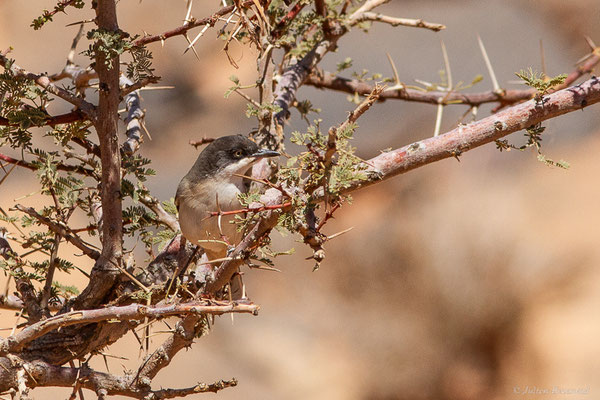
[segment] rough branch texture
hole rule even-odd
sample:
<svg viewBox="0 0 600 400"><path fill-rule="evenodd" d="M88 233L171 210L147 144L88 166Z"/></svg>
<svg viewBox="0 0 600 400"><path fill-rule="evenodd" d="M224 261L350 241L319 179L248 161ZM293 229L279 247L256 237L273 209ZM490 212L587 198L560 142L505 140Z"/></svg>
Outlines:
<svg viewBox="0 0 600 400"><path fill-rule="evenodd" d="M509 105L533 98L537 91L533 89L513 90L504 90L498 93L492 90L487 92L473 93L429 91L424 91L408 88L389 89L380 94L380 99L396 99L433 104L450 104L476 106L486 103L499 103L503 105ZM305 84L322 89L329 89L352 94L367 95L372 92L375 86L355 79L349 79L337 76L327 71L318 71L307 76ZM572 84L583 75L592 72L594 68L600 61L600 56L594 54L590 59L570 73L563 84L557 86L555 90L566 88Z"/></svg>
<svg viewBox="0 0 600 400"><path fill-rule="evenodd" d="M206 301L181 304L176 304L151 307L139 304L117 307L110 307L102 309L75 311L58 315L44 320L25 328L16 334L0 341L0 356L4 356L10 352L19 352L28 343L35 339L44 335L49 332L63 327L105 321L113 319L122 321L131 320L141 320L147 318L158 318L176 315L197 314L207 314L220 315L224 313L249 313L257 315L259 307L255 305L237 304L219 304L218 302L213 305Z"/></svg>
<svg viewBox="0 0 600 400"><path fill-rule="evenodd" d="M99 79L99 100L98 107L99 113L95 126L100 142L102 172L101 187L102 210L103 214L102 227L102 252L100 258L93 268L89 285L78 297L73 305L77 309L83 309L95 306L105 297L114 284L119 274L118 266L121 262L123 232L120 167L121 165L118 135L118 110L120 101L119 74L119 59L118 54L109 59L106 53L102 50L100 40L95 44L96 68ZM99 28L110 32L117 33L119 29L117 22L116 5L114 0L98 0L96 11Z"/></svg>
<svg viewBox="0 0 600 400"><path fill-rule="evenodd" d="M173 398L196 393L217 392L225 388L236 386L238 382L234 379L227 381L223 380L210 384L201 383L189 388L177 389L166 389L152 390L148 384L138 384L134 382L134 376L128 375L121 376L95 371L84 365L80 368L61 367L40 361L22 362L12 359L0 358L0 390L4 392L18 385L23 377L26 381L25 385L32 388L44 386L73 387L77 384L84 388L93 390L99 397L109 395L118 395L137 399L154 400ZM21 377L16 372L25 370L26 374Z"/></svg>
<svg viewBox="0 0 600 400"><path fill-rule="evenodd" d="M347 189L348 192L377 183L394 176L442 159L459 156L465 152L541 122L574 111L584 111L587 106L600 102L600 81L596 76L578 85L564 89L543 97L543 102L538 103L534 100L525 102L483 119L467 125L462 125L446 133L433 138L429 138L382 154L366 161L369 171L373 173L372 178L366 181L358 182Z"/></svg>

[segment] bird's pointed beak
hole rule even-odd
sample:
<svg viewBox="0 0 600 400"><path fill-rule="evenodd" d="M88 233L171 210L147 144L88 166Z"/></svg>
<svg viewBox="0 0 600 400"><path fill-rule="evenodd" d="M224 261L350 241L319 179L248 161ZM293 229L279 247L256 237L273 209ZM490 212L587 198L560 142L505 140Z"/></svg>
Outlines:
<svg viewBox="0 0 600 400"><path fill-rule="evenodd" d="M251 157L256 158L275 157L280 155L280 153L279 152L267 149L259 149L259 150L250 156Z"/></svg>

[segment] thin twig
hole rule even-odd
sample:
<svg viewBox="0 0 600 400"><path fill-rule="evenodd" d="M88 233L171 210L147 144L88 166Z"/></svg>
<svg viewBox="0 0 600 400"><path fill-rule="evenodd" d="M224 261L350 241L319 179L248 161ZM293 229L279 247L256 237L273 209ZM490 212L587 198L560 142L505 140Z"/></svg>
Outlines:
<svg viewBox="0 0 600 400"><path fill-rule="evenodd" d="M41 215L31 207L27 207L17 204L14 208L29 215L34 218L39 222L46 226L53 232L59 235L79 249L86 255L95 260L97 260L100 256L99 252L91 248L77 235L72 232L69 228L51 220L48 218Z"/></svg>
<svg viewBox="0 0 600 400"><path fill-rule="evenodd" d="M363 12L359 18L357 18L357 22L367 21L371 21L384 23L388 24L392 26L401 26L423 28L431 30L437 32L446 28L446 26L442 24L428 22L421 19L416 19L402 18L394 17L378 13L368 12Z"/></svg>

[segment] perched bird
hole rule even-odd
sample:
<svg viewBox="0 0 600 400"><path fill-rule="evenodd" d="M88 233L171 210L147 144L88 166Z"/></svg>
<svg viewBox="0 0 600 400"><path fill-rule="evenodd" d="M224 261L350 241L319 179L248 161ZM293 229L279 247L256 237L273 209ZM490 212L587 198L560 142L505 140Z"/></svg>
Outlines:
<svg viewBox="0 0 600 400"><path fill-rule="evenodd" d="M238 175L250 176L252 166L262 158L279 156L278 152L259 148L254 142L241 135L233 135L218 138L209 144L200 154L195 163L179 184L176 195L175 201L179 214L179 220L182 233L185 238L192 243L202 247L209 261L226 257L228 247L227 243L233 246L237 245L242 239L243 233L238 231L233 221L234 215L222 216L219 225L219 218L211 216L211 212L236 210L242 208L238 198L239 193L248 193L250 181Z"/></svg>

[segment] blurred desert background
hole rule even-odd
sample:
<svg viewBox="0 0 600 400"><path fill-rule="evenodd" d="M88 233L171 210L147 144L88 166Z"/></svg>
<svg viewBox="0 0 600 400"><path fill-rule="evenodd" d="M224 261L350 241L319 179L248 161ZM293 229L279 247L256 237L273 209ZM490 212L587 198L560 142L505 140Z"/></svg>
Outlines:
<svg viewBox="0 0 600 400"><path fill-rule="evenodd" d="M331 233L353 226L354 230L326 244L327 258L316 273L305 259L310 253L296 238L272 234L278 249L296 248L296 254L275 260L282 273L250 270L245 277L252 300L261 305L260 316L218 317L212 332L180 355L154 380L158 386L178 387L236 377L240 385L219 393L190 396L199 399L347 399L351 400L596 399L600 397L600 224L599 197L600 111L596 105L545 123L542 149L550 158L567 160L571 166L567 171L542 165L532 151L499 153L492 144L467 153L459 158L442 161L356 193L353 204L342 208L327 229ZM479 73L485 77L472 91L490 90L491 86L477 43L477 33L482 37L502 87L511 88L515 72L528 67L541 70L539 42L542 38L549 75L572 71L575 61L588 52L584 34L600 43L600 5L597 0L392 1L380 9L387 14L444 23L448 29L437 34L426 30L374 25L369 35L356 31L340 40L338 53L329 54L322 66L330 70L347 57L354 58L353 71L369 70L392 76L385 52L391 53L404 83L417 79L436 82L443 63L439 39L445 41L455 81L470 81ZM232 53L240 69L230 66L214 30L209 30L196 46L201 60L196 59L182 36L149 46L162 85L175 85L175 89L143 92L146 124L153 137L142 145L141 154L152 159L157 174L147 185L162 201L174 196L177 184L199 154L187 141L209 136L249 132L256 124L245 116L245 101L239 97L223 98L233 73L244 82L255 81L255 66L250 50L234 47ZM91 17L89 7L59 15L39 32L28 26L53 0L0 0L0 48L13 47L12 57L27 70L53 73L61 70L77 27L64 25ZM387 147L395 148L433 134L435 106L394 101L381 102L360 119L355 141L360 156L368 159ZM185 0L121 0L118 5L121 28L133 34L160 33L181 24L185 14ZM343 95L303 87L298 94L321 108L324 127L341 122L354 106ZM27 171L15 171L0 188L0 206L7 210L16 198L36 191L35 181ZM139 364L138 342L131 335L106 351L129 360L110 359L110 372L120 373ZM465 107L446 108L441 132L454 128ZM584 394L523 394L527 387L552 391L553 387L584 390ZM193 10L194 17L203 17L219 7L216 1L197 1ZM35 389L34 398L67 398L71 390ZM285 132L306 129L306 124L295 114ZM0 311L1 326L12 327L15 312ZM39 194L18 201L26 205L40 204ZM92 268L88 260L70 256L83 270ZM100 370L106 370L101 356L90 363ZM508 138L514 143L522 143L522 132ZM491 107L481 107L478 118L489 115ZM154 345L162 342L166 335L153 336ZM61 246L65 259L69 247Z"/></svg>

